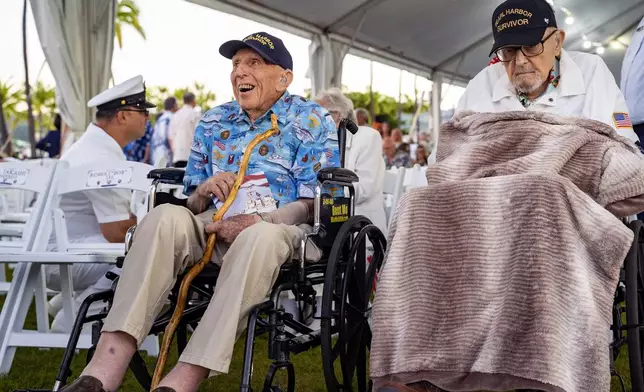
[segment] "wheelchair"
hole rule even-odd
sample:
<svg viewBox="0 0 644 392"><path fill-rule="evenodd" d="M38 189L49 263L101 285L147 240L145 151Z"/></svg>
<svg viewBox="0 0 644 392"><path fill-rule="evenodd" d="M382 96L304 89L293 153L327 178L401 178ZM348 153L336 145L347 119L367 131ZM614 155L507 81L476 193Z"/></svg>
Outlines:
<svg viewBox="0 0 644 392"><path fill-rule="evenodd" d="M326 389L330 391L370 391L372 387L368 370L369 350L371 339L370 321L371 307L377 274L383 263L386 249L386 240L382 232L365 217L354 214L354 189L352 183L359 181L355 173L343 168L328 168L318 171L315 195L313 231L302 238L299 262L286 263L282 267L279 276L266 301L252 308L248 319L240 387L240 392L253 392L251 385L255 339L262 334L268 334L268 356L272 362L267 372L261 392L295 392L295 370L290 357L320 345ZM87 362L92 358L119 279L113 275L114 284L111 290L90 295L81 305L52 391L58 391L65 385L71 375L71 363L84 324L92 323L92 348L88 349ZM211 263L192 281L187 303L175 336L179 353L186 347L188 339L188 327L196 328L214 293L219 267ZM148 202L151 208L166 203L185 206L185 200L159 190L161 185L182 185L184 169L166 168L153 170L147 175L152 181ZM157 335L164 332L176 304L182 276L178 276L177 282L168 299L171 305L155 319L149 334ZM151 374L138 350L128 366L143 389L149 391L152 381ZM344 162L344 150L347 128L355 134L357 127L348 120L343 120L338 130L342 167ZM315 263L305 263L304 250L310 240L322 251L323 258ZM297 315L288 313L280 303L283 293L292 292L297 304ZM90 305L98 301L107 301L106 310L96 315L87 315ZM285 371L288 379L285 391L275 382L279 371ZM315 286L322 284L323 288L321 305L317 303ZM335 196L323 190L332 187L346 191L340 196ZM126 254L133 236L134 226L126 237ZM320 320L320 329L310 328L316 318ZM116 265L123 266L124 257L120 257ZM317 308L321 307L321 316L316 316ZM368 259L367 243L372 253Z"/></svg>
<svg viewBox="0 0 644 392"><path fill-rule="evenodd" d="M633 392L644 392L644 267L644 223L638 219L627 224L634 234L634 240L622 267L613 305L612 336L612 341L610 345L611 375L618 378L622 392L627 390L624 381L615 367L615 363L620 354L622 348L626 345L630 372L631 386Z"/></svg>

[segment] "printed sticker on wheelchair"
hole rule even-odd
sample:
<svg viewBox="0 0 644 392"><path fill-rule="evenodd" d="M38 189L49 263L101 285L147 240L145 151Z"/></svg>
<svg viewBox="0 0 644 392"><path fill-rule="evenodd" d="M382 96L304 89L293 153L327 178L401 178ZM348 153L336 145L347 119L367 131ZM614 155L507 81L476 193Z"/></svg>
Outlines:
<svg viewBox="0 0 644 392"><path fill-rule="evenodd" d="M25 185L30 169L8 168L4 168L0 170L0 185Z"/></svg>
<svg viewBox="0 0 644 392"><path fill-rule="evenodd" d="M346 222L349 218L349 208L348 204L341 204L339 205L335 205L330 208L332 208L331 219L330 217L331 223L333 223Z"/></svg>
<svg viewBox="0 0 644 392"><path fill-rule="evenodd" d="M335 223L341 223L347 221L349 218L349 199L345 198L341 198L335 197L328 195L323 195L322 199L321 218L322 222Z"/></svg>
<svg viewBox="0 0 644 392"><path fill-rule="evenodd" d="M129 184L132 179L132 168L121 169L93 170L88 172L88 175L86 183L86 188L93 188L100 187L98 188L112 187L124 184Z"/></svg>

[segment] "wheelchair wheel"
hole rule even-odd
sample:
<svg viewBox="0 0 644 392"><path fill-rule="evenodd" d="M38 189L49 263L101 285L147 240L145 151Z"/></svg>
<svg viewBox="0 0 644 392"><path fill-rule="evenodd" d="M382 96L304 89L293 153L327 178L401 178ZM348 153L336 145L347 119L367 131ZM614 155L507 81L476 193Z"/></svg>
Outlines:
<svg viewBox="0 0 644 392"><path fill-rule="evenodd" d="M637 220L631 223L630 226L634 233L634 241L625 261L626 299L626 316L628 328L627 339L630 373L633 392L644 392L644 364L642 360L644 357L644 347L641 345L644 340L644 331L638 326L644 322L644 301L642 295L644 292L644 252L644 233L642 221Z"/></svg>
<svg viewBox="0 0 644 392"><path fill-rule="evenodd" d="M353 391L357 386L357 391L362 392L370 391L372 387L369 378L368 365L371 336L370 323L372 300L376 275L383 262L386 243L384 236L368 219L362 216L353 216L340 229L331 249L326 272L321 311L321 348L324 374L327 390L332 392ZM370 263L367 262L367 238L372 245L374 252Z"/></svg>

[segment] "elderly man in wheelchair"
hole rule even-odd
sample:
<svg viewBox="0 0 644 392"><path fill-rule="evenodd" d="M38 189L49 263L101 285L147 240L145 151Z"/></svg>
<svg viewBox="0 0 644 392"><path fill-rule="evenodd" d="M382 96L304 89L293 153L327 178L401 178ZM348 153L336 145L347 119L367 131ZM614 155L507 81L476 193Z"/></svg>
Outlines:
<svg viewBox="0 0 644 392"><path fill-rule="evenodd" d="M610 391L611 375L616 375L612 360L626 340L622 332L627 331L629 365L633 391L644 391L642 352L642 223L630 218L644 209L644 158L638 148L622 95L607 67L599 56L563 51L565 33L558 28L553 8L544 0L507 0L497 7L491 19L494 38L492 51L500 62L484 69L469 83L453 119L441 127L436 164L427 168L428 187L414 189L403 196L389 228L387 264L379 278L374 307L370 370L374 384L381 392L444 391ZM626 307L626 324L622 321L622 308Z"/></svg>
<svg viewBox="0 0 644 392"><path fill-rule="evenodd" d="M231 81L236 101L218 107L206 113L197 127L191 154L185 173L162 169L150 174L158 182L173 182L182 177L188 197L186 207L164 204L154 208L136 228L111 305L91 360L80 377L62 389L67 392L117 390L133 357L138 358L137 348L148 334L168 324L168 318L157 319L169 295L171 301L178 302L177 278L191 267L213 263L220 267L211 275L201 276L201 302L183 313L199 312L201 320L186 346L185 334L179 337L181 356L173 370L160 381L164 352L172 334L166 337L152 387L156 391L195 391L206 377L228 372L235 341L248 324L247 350L241 389L249 392L253 341L257 324L270 333L270 352L275 364L271 371L286 368L289 375L288 391L294 390L293 368L288 359L289 352L303 351L326 340L325 355L338 357L337 347L331 348L332 337L345 322L339 300L350 303L343 280L349 258L361 257L362 263L355 268L364 312L369 301L372 284L365 285L365 273L373 280L384 249L384 237L362 216L345 223L353 213L353 183L358 179L353 173L340 169L340 154L336 126L328 112L316 103L289 94L286 90L292 79L292 58L280 39L265 33L255 33L239 41L230 41L220 46L220 54L232 60ZM348 247L355 233L368 225L368 239L380 249L370 270L365 263L364 250ZM312 286L326 281L322 317L322 335L306 327L314 312L315 296ZM278 306L280 291L294 290L301 309L302 324L285 315ZM309 268L303 263L320 261L325 250L335 254L335 263L321 263L317 268ZM366 380L366 358L362 349L361 366L361 389ZM260 312L269 313L268 323L259 319ZM196 324L196 319L187 317L181 322ZM150 380L145 375L142 383L148 388ZM268 380L265 390L275 391ZM346 346L341 354L344 361L347 351ZM303 333L298 340L293 331ZM334 374L332 359L328 366Z"/></svg>

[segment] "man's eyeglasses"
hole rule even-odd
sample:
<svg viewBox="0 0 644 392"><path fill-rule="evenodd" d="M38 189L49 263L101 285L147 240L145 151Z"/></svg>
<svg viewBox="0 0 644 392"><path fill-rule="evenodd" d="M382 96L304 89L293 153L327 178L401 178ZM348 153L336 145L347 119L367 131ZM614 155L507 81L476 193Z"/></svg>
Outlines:
<svg viewBox="0 0 644 392"><path fill-rule="evenodd" d="M119 109L119 111L128 112L133 112L142 113L145 117L149 117L149 110L145 109Z"/></svg>
<svg viewBox="0 0 644 392"><path fill-rule="evenodd" d="M506 47L499 49L496 53L496 57L502 62L509 62L515 59L519 50L527 57L534 57L539 55L544 52L544 43L559 30L555 30L547 36L534 46L516 46Z"/></svg>

